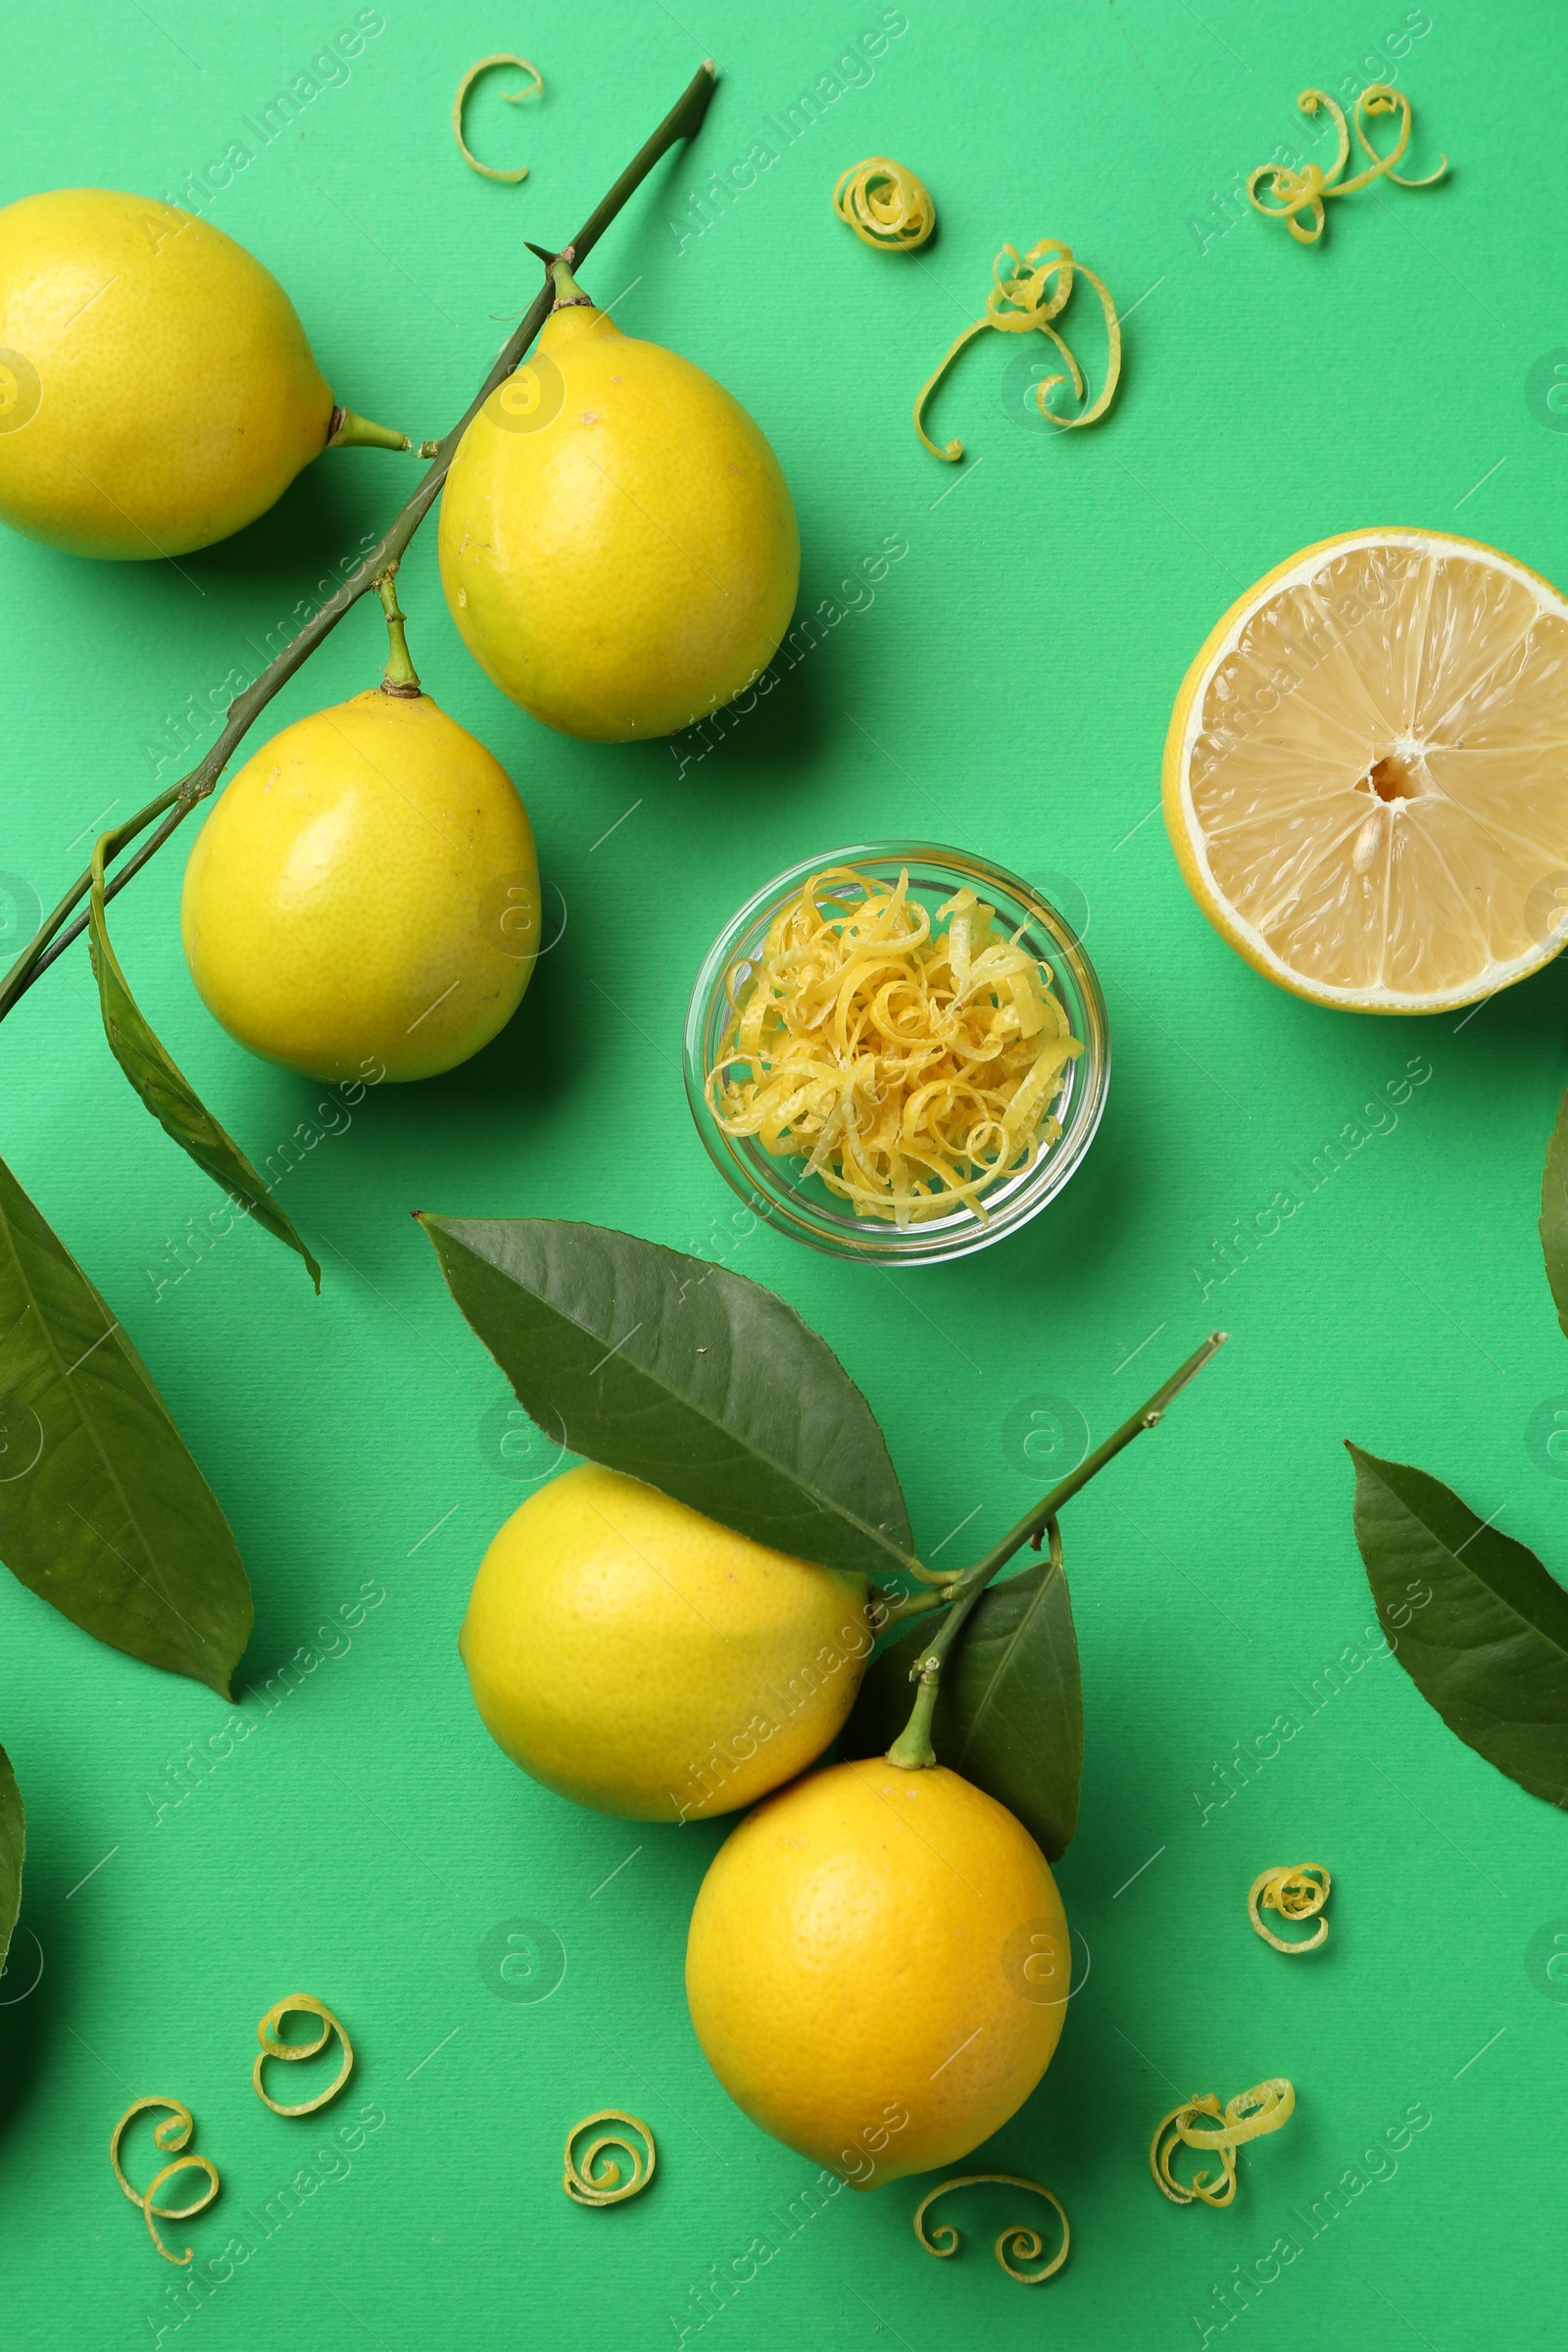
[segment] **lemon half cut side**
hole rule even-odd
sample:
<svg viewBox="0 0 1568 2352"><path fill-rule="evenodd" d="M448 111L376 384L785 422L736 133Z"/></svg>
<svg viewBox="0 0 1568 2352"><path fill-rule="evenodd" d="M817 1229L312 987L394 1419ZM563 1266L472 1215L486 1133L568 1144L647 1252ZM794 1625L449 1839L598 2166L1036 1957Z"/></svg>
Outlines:
<svg viewBox="0 0 1568 2352"><path fill-rule="evenodd" d="M1218 622L1186 675L1171 717L1163 767L1163 811L1182 873L1205 916L1235 950L1275 984L1321 1004L1384 1013L1434 1012L1474 1003L1534 972L1558 953L1568 936L1568 599L1524 564L1477 541L1414 528L1353 531L1307 548L1266 575Z"/></svg>

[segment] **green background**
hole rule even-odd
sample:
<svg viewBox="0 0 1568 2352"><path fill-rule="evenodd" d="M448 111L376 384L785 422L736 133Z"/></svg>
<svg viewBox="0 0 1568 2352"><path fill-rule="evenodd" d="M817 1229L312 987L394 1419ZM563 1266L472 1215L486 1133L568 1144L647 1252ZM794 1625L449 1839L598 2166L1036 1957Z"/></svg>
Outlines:
<svg viewBox="0 0 1568 2352"><path fill-rule="evenodd" d="M0 1040L5 1154L130 1331L231 1518L257 1592L257 1629L237 1685L252 1735L176 1805L167 1769L222 1720L208 1692L101 1648L10 1580L0 1583L0 1724L29 1807L25 1907L0 2013L0 2303L8 2345L153 2343L172 2280L111 2180L106 2135L131 2095L183 2096L226 2191L186 2232L204 2257L243 2230L258 2251L189 2323L193 2346L677 2343L699 2285L764 2235L778 2251L710 2323L705 2347L1177 2346L1224 2316L1212 2291L1293 2230L1303 2250L1262 2294L1253 2332L1376 2348L1560 2340L1564 2014L1531 1939L1568 1912L1563 1825L1454 1740L1389 1658L1370 1658L1343 1437L1429 1468L1565 1571L1564 1488L1526 1429L1568 1379L1534 1232L1541 1159L1565 1073L1560 967L1460 1020L1378 1021L1315 1009L1268 987L1204 926L1180 882L1154 806L1165 718L1187 662L1231 598L1302 543L1369 522L1462 529L1568 581L1562 440L1525 379L1567 337L1562 27L1547 5L1248 7L1226 0L925 7L792 144L766 129L880 12L699 0L525 15L456 0L437 12L393 6L351 69L205 208L289 288L339 399L422 434L447 428L538 282L522 239L564 240L709 52L724 75L698 146L667 161L593 257L590 291L724 380L765 427L798 500L808 611L893 533L909 554L725 742L596 748L547 734L489 688L449 625L425 530L401 583L424 684L510 767L532 812L558 939L509 1033L445 1080L372 1094L291 1173L282 1197L327 1269L318 1301L294 1259L255 1229L178 1254L216 1196L156 1129L109 1060L79 947L27 998ZM686 1917L719 1828L639 1829L574 1811L515 1774L478 1727L454 1643L486 1540L527 1490L502 1468L503 1383L457 1316L410 1209L599 1219L724 1261L788 1296L841 1354L887 1426L923 1550L973 1556L1051 1480L1009 1445L1042 1396L1067 1400L1099 1439L1217 1321L1235 1338L1167 1421L1072 1506L1064 1531L1083 1651L1088 1748L1080 1837L1059 1871L1085 1982L1047 2081L975 2163L1040 2176L1072 2216L1071 2264L1035 2299L991 2261L1004 2191L962 2205L963 2254L938 2267L911 2240L912 2183L836 2199L786 2235L811 2166L758 2133L709 2076L679 1987ZM963 1264L897 1276L823 1260L746 1221L698 1148L679 1085L679 1023L698 957L740 898L798 857L898 833L957 841L1081 892L1115 1046L1107 1118L1070 1190L1018 1239ZM100 828L185 768L173 729L406 495L413 462L367 451L321 462L251 531L179 564L97 566L0 536L0 858L15 897L53 904ZM0 197L80 182L173 194L354 19L351 6L164 0L9 24ZM937 414L969 447L961 475L922 452L907 420L912 394L983 296L995 248L1065 236L1131 311L1122 395L1095 432L1031 435L1001 392L1011 346L967 351ZM1311 252L1233 202L1241 174L1299 129L1294 94L1396 72L1416 103L1415 171L1453 156L1446 186L1351 198ZM179 955L175 849L118 902L119 951L160 1034L258 1162L312 1113L320 1090L247 1058L203 1013ZM1232 2210L1173 2210L1153 2191L1145 2150L1164 2108L1283 2072L1298 2085L1295 2121L1249 2157ZM361 2072L322 2132L268 2115L247 2083L255 2019L302 1985L350 2022ZM941 238L916 264L867 252L828 210L835 174L878 150L909 162L936 194ZM647 2115L660 2139L655 2188L610 2215L573 2209L558 2184L566 2125L606 2105ZM1298 1970L1248 1933L1243 1898L1256 1871L1312 1857L1335 1872L1332 1942ZM450 94L473 58L515 40L545 72L544 104L506 109L492 78L470 116L480 152L533 167L520 188L481 182L451 144ZM378 675L380 617L363 605L275 704L278 725ZM502 2000L484 1938L520 1915L560 1936L566 1978L543 2003ZM249 2222L364 2098L386 2122L269 2237ZM779 158L698 237L686 202L762 137ZM1301 1205L1224 1281L1216 1245L1285 1189ZM1216 1769L1286 1712L1300 1727L1226 1804ZM1361 2159L1418 2102L1432 2118L1383 2179ZM316 1633L368 1583L385 1591L346 1649ZM270 1714L258 1687L309 1642L323 1660ZM1428 1074L1392 1120L1362 1114L1413 1061ZM1303 1168L1348 1126L1364 1139L1315 1191ZM1311 2234L1311 2208L1350 2169L1343 2212Z"/></svg>

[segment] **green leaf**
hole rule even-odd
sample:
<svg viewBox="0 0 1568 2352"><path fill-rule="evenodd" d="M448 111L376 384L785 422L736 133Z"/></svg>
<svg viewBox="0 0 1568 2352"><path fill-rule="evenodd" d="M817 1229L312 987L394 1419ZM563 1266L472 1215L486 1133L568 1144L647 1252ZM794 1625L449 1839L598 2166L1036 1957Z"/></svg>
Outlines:
<svg viewBox="0 0 1568 2352"><path fill-rule="evenodd" d="M252 1627L252 1599L231 1533L216 1499L182 1442L140 1358L98 1293L0 1160L0 1556L23 1583L97 1639L147 1661L204 1682L223 1695Z"/></svg>
<svg viewBox="0 0 1568 2352"><path fill-rule="evenodd" d="M975 1606L943 1672L931 1732L938 1760L993 1796L1022 1821L1053 1863L1067 1849L1075 1832L1083 1752L1083 1719L1077 1647L1066 1576L1047 1561L989 1588ZM867 1673L842 1738L842 1752L849 1757L885 1753L908 1718L916 1690L908 1675L931 1642L933 1624L923 1621L878 1655Z"/></svg>
<svg viewBox="0 0 1568 2352"><path fill-rule="evenodd" d="M105 1031L117 1061L147 1108L175 1143L248 1214L301 1256L319 1294L321 1269L284 1210L278 1204L260 1174L202 1102L149 1026L135 1003L107 934L103 863L106 844L118 839L111 833L97 843L92 861L93 878L89 909L89 949L98 985Z"/></svg>
<svg viewBox="0 0 1568 2352"><path fill-rule="evenodd" d="M1564 1094L1544 1163L1540 1229L1547 1276L1563 1331L1568 1335L1568 1092Z"/></svg>
<svg viewBox="0 0 1568 2352"><path fill-rule="evenodd" d="M2 1974L20 1909L25 1840L24 1807L15 1774L4 1748L0 1746L0 1974Z"/></svg>
<svg viewBox="0 0 1568 2352"><path fill-rule="evenodd" d="M1372 1456L1347 1441L1355 1467L1354 1529L1381 1622L1400 1662L1423 1695L1463 1741L1533 1793L1568 1808L1568 1594L1529 1548L1484 1524L1450 1489L1419 1469Z"/></svg>
<svg viewBox="0 0 1568 2352"><path fill-rule="evenodd" d="M546 1219L463 1220L420 1214L454 1298L529 1412L554 1442L644 1481L760 1543L826 1566L871 1572L907 1567L913 1542L887 1446L865 1400L824 1343L774 1294L723 1268L610 1229Z"/></svg>

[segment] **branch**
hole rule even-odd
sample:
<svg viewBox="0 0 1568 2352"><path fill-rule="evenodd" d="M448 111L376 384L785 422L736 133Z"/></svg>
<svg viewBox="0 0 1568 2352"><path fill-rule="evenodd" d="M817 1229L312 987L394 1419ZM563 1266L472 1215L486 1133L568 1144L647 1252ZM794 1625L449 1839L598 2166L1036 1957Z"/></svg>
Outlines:
<svg viewBox="0 0 1568 2352"><path fill-rule="evenodd" d="M547 268L545 283L460 419L434 447L434 463L382 538L275 660L229 705L222 732L195 769L157 797L117 831L126 843L160 815L163 820L103 886L106 901L119 893L163 846L197 804L213 792L231 756L262 711L381 574L397 564L439 494L464 432L495 387L512 374L539 332L554 304L554 287ZM653 168L677 141L696 134L716 84L716 69L710 60L701 67L680 99L624 171L565 251L579 263L589 253ZM4 1018L37 979L87 928L87 916L73 913L92 889L90 864L45 920L0 983L0 1019Z"/></svg>

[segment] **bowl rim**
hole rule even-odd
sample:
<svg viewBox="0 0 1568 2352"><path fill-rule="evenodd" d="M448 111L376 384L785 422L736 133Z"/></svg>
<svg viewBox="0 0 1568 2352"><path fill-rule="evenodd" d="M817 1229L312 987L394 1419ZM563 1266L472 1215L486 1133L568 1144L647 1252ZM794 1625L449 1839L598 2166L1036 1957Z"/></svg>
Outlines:
<svg viewBox="0 0 1568 2352"><path fill-rule="evenodd" d="M1103 1116L1112 1060L1108 1016L1099 978L1076 928L1037 885L980 854L945 844L903 838L853 844L797 861L753 893L720 929L702 958L687 1005L683 1034L683 1080L693 1121L710 1158L730 1186L763 1221L822 1254L889 1266L943 1263L992 1247L1033 1220L1065 1186L1087 1152ZM715 994L726 987L741 938L812 875L845 865L891 865L924 866L953 876L955 886L981 881L1026 908L1054 944L1052 965L1066 964L1083 1020L1073 1025L1087 1049L1073 1068L1083 1074L1071 1097L1071 1123L1031 1168L1004 1180L988 1222L966 1208L913 1228L839 1214L804 1198L784 1174L789 1158L769 1163L779 1170L772 1195L714 1120L707 1102L705 1037Z"/></svg>

